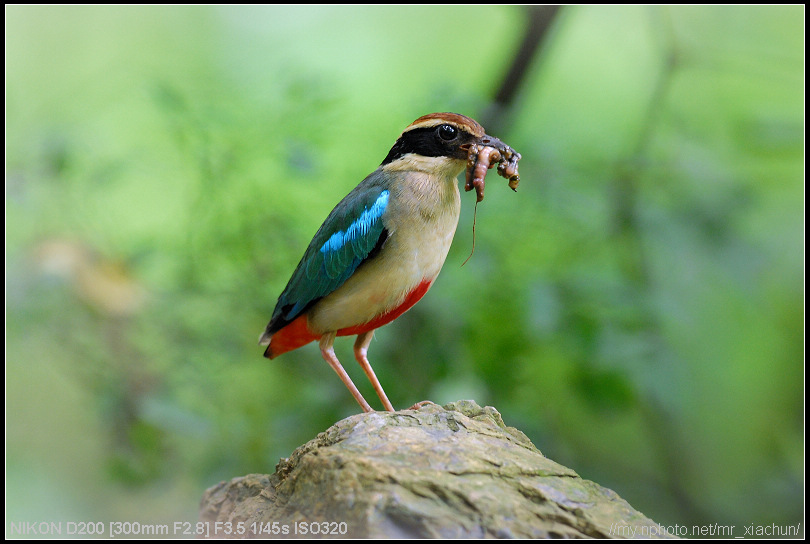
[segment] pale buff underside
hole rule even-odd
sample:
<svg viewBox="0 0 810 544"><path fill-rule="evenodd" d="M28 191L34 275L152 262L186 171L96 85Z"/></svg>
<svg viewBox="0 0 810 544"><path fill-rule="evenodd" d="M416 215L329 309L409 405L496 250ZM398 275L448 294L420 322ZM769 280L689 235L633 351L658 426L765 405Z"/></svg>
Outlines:
<svg viewBox="0 0 810 544"><path fill-rule="evenodd" d="M400 305L408 293L425 280L433 281L439 273L448 253L459 220L460 202L457 177L465 166L465 161L441 157L427 157L408 155L383 167L390 176L398 178L391 186L389 205L383 218L384 223L389 232L389 237L378 257L364 264L338 289L318 302L308 313L309 328L318 335L369 322L379 315Z"/></svg>

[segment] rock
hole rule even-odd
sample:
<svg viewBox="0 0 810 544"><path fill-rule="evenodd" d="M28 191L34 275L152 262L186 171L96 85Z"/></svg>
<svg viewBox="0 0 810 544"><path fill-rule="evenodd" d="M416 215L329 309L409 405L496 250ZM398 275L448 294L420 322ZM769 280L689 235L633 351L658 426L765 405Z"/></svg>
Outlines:
<svg viewBox="0 0 810 544"><path fill-rule="evenodd" d="M431 403L416 410L360 414L344 419L281 460L272 476L253 474L223 482L207 490L201 502L200 519L213 536L407 538L556 537L669 536L663 528L637 511L612 491L579 477L574 471L545 458L522 432L507 426L493 407L482 408L471 401L459 401L441 407Z"/></svg>

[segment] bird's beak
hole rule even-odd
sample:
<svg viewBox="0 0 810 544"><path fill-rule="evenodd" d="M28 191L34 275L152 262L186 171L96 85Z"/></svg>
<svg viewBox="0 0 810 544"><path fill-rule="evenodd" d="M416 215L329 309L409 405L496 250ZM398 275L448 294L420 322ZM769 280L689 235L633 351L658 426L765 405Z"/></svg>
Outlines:
<svg viewBox="0 0 810 544"><path fill-rule="evenodd" d="M485 146L494 148L498 150L503 158L510 161L513 157L516 157L515 162L520 159L520 154L515 151L515 150L498 138L485 134L477 142L479 146Z"/></svg>
<svg viewBox="0 0 810 544"><path fill-rule="evenodd" d="M479 145L493 147L499 149L509 148L510 147L499 139L485 134L477 142Z"/></svg>
<svg viewBox="0 0 810 544"><path fill-rule="evenodd" d="M509 187L516 191L520 179L517 164L521 157L515 150L497 138L485 134L474 143L462 145L468 152L465 190L469 191L475 188L477 195L477 202L482 201L484 196L484 183L487 170L497 165L499 175L509 180Z"/></svg>

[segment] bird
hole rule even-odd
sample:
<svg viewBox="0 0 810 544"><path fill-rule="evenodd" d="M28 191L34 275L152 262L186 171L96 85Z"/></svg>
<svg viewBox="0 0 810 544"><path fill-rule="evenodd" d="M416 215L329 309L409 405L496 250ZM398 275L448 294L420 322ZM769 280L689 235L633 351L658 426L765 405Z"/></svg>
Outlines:
<svg viewBox="0 0 810 544"><path fill-rule="evenodd" d="M421 116L405 128L379 166L337 204L318 229L277 302L269 322L258 343L266 348L264 356L270 359L318 340L322 358L333 368L365 413L373 411L342 366L334 351L335 337L356 335L354 354L386 410L395 411L370 365L367 353L376 329L396 319L418 302L432 286L444 264L456 230L460 213L460 196L457 177L466 168L471 146L506 146L496 138L489 136L478 122L462 114L443 112Z"/></svg>

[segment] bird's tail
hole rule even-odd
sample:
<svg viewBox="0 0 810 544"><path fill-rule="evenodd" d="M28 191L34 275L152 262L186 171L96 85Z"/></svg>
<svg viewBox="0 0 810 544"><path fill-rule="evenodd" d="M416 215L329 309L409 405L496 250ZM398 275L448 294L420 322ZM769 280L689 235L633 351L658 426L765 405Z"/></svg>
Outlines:
<svg viewBox="0 0 810 544"><path fill-rule="evenodd" d="M309 330L306 314L303 314L278 331L270 334L266 329L259 339L259 345L266 345L267 347L264 353L265 357L272 359L282 354L307 344L318 339L320 337Z"/></svg>

